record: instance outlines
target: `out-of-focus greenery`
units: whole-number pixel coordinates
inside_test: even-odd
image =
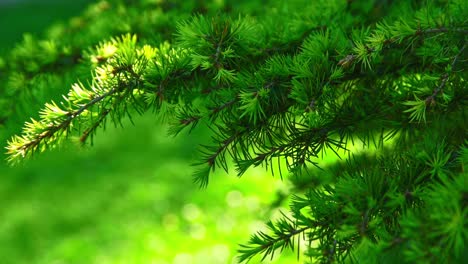
[[[277,179],[273,179],[261,170],[249,170],[249,176],[241,179],[221,173],[215,176],[207,190],[201,190],[192,182],[190,165],[196,152],[197,138],[206,136],[207,132],[202,129],[192,135],[180,136],[176,139],[166,137],[166,127],[161,127],[152,114],[135,119],[136,127],[126,121],[125,129],[109,127],[104,133],[97,134],[94,148],[87,149],[72,147],[49,152],[19,167],[11,168],[2,161],[0,165],[0,263],[10,264],[33,263],[159,263],[184,264],[197,263],[210,264],[235,263],[235,254],[237,243],[247,240],[249,235],[261,229],[264,222],[279,210],[265,210],[276,198],[278,192],[286,188],[286,184]],[[38,32],[52,22],[77,13],[88,0],[75,1],[46,1],[47,4],[32,1],[0,6],[0,52],[12,46],[21,36],[23,31]],[[295,255],[282,254],[281,258],[272,261],[278,263],[295,263]],[[3,142],[17,128],[7,127],[0,134]]]
[[[13,47],[15,43],[21,40],[22,32],[38,33],[48,26],[52,23],[57,23],[64,20],[69,17],[78,13],[92,1],[88,0],[75,0],[71,1],[51,0],[7,0],[5,1],[0,1],[0,34],[1,38],[0,45],[0,54],[8,49]]]

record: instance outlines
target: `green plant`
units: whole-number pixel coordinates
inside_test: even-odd
[[[203,144],[194,179],[202,187],[208,186],[210,173],[217,169],[227,170],[233,162],[239,177],[252,167],[263,166],[272,173],[287,174],[294,185],[290,211],[266,224],[269,230],[253,235],[250,241],[239,249],[239,261],[244,262],[255,256],[272,257],[276,251],[290,248],[300,253],[303,244],[304,261],[323,263],[386,262],[454,263],[465,258],[467,236],[466,171],[467,156],[466,119],[467,90],[466,83],[466,22],[467,4],[463,1],[314,1],[204,1],[189,3],[185,1],[143,1],[103,1],[93,6],[80,18],[73,20],[70,26],[54,30],[44,42],[26,38],[5,60],[6,84],[2,92],[5,125],[15,112],[16,100],[48,85],[50,77],[63,71],[78,76],[79,80],[62,99],[46,103],[38,117],[26,123],[20,135],[11,137],[7,147],[8,161],[15,163],[71,138],[84,144],[92,141],[94,133],[109,121],[117,126],[124,117],[152,110],[172,124],[170,133],[174,135],[203,123],[213,131],[212,143]],[[324,166],[322,159],[337,155],[341,160]]]

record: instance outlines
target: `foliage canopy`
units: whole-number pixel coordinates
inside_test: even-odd
[[[252,167],[261,166],[293,181],[296,194],[292,197],[290,211],[268,223],[268,231],[255,233],[239,250],[239,261],[244,262],[257,255],[267,258],[286,248],[302,252],[304,261],[314,263],[397,263],[456,263],[465,258],[467,236],[467,173],[468,151],[466,106],[468,97],[466,68],[467,4],[464,0],[444,1],[343,1],[339,0],[243,1],[113,1],[99,1],[67,25],[51,28],[42,41],[27,35],[1,62],[0,122],[7,127],[12,116],[21,116],[22,102],[39,101],[49,85],[62,86],[69,77],[77,80],[66,94],[44,104],[38,116],[25,123],[23,131],[9,140],[7,150],[9,162],[15,163],[59,144],[68,137],[84,144],[91,143],[94,133],[108,122],[118,125],[123,118],[152,110],[171,124],[170,134],[175,135],[185,129],[192,130],[203,122],[213,133],[212,142],[202,142],[194,180],[202,187],[208,186],[210,173],[216,169],[228,170],[232,163],[239,177]],[[324,166],[322,160],[325,155],[338,155],[340,161]]]

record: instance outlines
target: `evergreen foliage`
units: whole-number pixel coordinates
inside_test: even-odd
[[[267,224],[268,230],[259,232],[239,248],[239,261],[245,263],[257,255],[267,259],[287,248],[295,250],[306,263],[462,263],[467,251],[467,175],[468,149],[466,108],[468,97],[466,62],[468,4],[464,0],[442,1],[346,1],[342,0],[240,1],[123,1],[99,1],[67,25],[52,27],[42,41],[29,36],[1,60],[0,123],[7,127],[12,116],[19,116],[22,101],[43,100],[37,94],[54,82],[62,84],[75,80],[67,94],[45,103],[38,116],[25,123],[23,131],[9,140],[7,150],[9,162],[16,163],[36,153],[61,144],[67,138],[90,144],[95,131],[110,123],[119,125],[122,118],[152,110],[172,124],[170,134],[193,129],[203,123],[213,131],[212,142],[200,142],[202,154],[196,165],[195,182],[205,188],[209,182],[209,175],[216,169],[228,170],[232,163],[239,177],[251,167],[263,166],[272,174],[286,175],[295,184],[289,212]],[[322,161],[325,155],[337,155],[341,161],[325,165]]]

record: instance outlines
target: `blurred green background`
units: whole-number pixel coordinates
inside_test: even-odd
[[[71,1],[55,0],[0,0],[0,34],[1,38],[0,45],[0,53],[7,52],[8,49],[14,47],[15,43],[20,41],[24,32],[35,33],[39,33],[52,24],[67,20],[71,16],[79,14],[87,5],[94,1],[88,0],[75,0]]]
[[[152,114],[135,118],[135,126],[126,120],[123,129],[110,126],[96,135],[94,147],[79,148],[69,144],[64,148],[39,155],[34,159],[14,168],[8,167],[3,160],[0,165],[0,264],[42,263],[65,264],[91,263],[214,264],[235,263],[235,253],[239,243],[245,243],[253,232],[264,228],[263,222],[279,212],[271,207],[280,192],[287,190],[287,184],[271,176],[262,169],[251,170],[241,179],[236,178],[234,172],[230,174],[219,172],[214,175],[207,189],[201,190],[192,182],[190,166],[197,154],[197,142],[208,134],[202,127],[191,135],[183,134],[176,138],[166,137],[166,128]],[[80,13],[91,0],[62,1],[0,0],[0,55],[5,53],[22,39],[23,33],[29,32],[40,38],[40,33],[53,23],[60,23]],[[12,131],[18,131],[23,120],[18,120],[2,130],[0,136],[2,150]],[[296,263],[295,254],[288,253],[274,259],[271,263]],[[250,263],[260,263],[259,259],[255,259]]]

